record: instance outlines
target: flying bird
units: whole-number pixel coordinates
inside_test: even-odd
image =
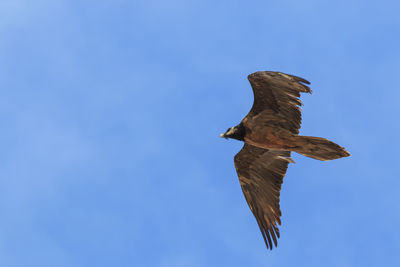
[[[299,98],[301,93],[311,93],[310,88],[306,85],[311,83],[299,77],[279,72],[267,71],[259,71],[249,75],[248,79],[254,92],[254,102],[250,111],[238,125],[230,128],[224,133],[220,137],[244,141],[244,146],[234,157],[235,166],[246,201],[255,217],[267,247],[271,249],[277,246],[277,240],[280,236],[278,225],[281,225],[280,194],[281,185],[289,163],[294,163],[290,156],[292,151],[314,159],[325,161],[351,156],[344,148],[324,138],[298,135],[301,122],[301,112],[300,107],[302,103]]]

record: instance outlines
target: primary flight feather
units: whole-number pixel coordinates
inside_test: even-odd
[[[277,239],[280,235],[278,227],[281,223],[280,219],[281,213],[279,203],[281,185],[289,163],[294,161],[290,158],[291,151],[316,159],[326,161],[351,155],[342,147],[324,138],[298,135],[301,122],[301,112],[299,108],[302,104],[299,98],[301,92],[311,93],[310,88],[305,84],[311,84],[306,80],[299,77],[278,72],[266,71],[251,73],[248,77],[254,93],[254,102],[250,111],[242,121],[236,126],[230,128],[220,137],[237,139],[244,142],[244,146],[239,153],[235,155],[234,160],[235,166],[244,195],[249,206],[256,219],[267,247],[271,249],[277,245]]]

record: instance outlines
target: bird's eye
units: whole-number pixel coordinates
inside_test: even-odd
[[[231,129],[232,128],[228,128],[226,132],[230,131]]]

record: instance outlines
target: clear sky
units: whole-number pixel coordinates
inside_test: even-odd
[[[399,266],[400,234],[399,116],[400,112],[400,5],[398,1],[325,1],[309,0],[301,1],[121,0],[87,1],[69,0],[0,0],[0,267],[160,266],[165,267],[230,266]],[[240,121],[250,109],[253,98],[247,75],[258,70],[277,70],[306,78],[312,82],[313,95],[304,95],[302,134],[326,137],[347,148],[352,157],[329,162],[320,162],[296,154],[285,178],[281,194],[282,224],[278,249],[267,251],[256,223],[243,197],[233,164],[233,157],[243,145],[238,141],[219,139],[219,134]]]

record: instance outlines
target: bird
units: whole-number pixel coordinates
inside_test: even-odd
[[[225,133],[219,134],[222,138],[239,140],[245,142],[242,148],[234,157],[234,164],[245,199],[257,222],[267,248],[271,250],[277,246],[277,240],[280,236],[278,225],[281,225],[280,194],[281,186],[289,164],[294,162],[291,157],[292,151],[317,160],[326,161],[350,156],[349,152],[343,147],[325,138],[299,135],[299,131],[301,123],[301,107],[300,93],[312,93],[309,86],[310,82],[300,77],[280,72],[270,71],[257,71],[247,76],[254,94],[254,101],[251,109],[238,125],[227,129]]]

